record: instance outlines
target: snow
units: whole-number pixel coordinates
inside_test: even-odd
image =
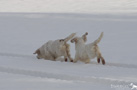
[[[12,0],[12,2],[9,0],[1,0],[0,3],[0,67],[0,90],[132,90],[130,84],[133,83],[137,85],[137,47],[136,49],[137,44],[136,40],[137,36],[137,25],[136,0],[101,0],[65,0],[40,0],[36,1],[32,0]],[[86,64],[82,62],[73,63],[69,62],[54,61],[46,60],[38,60],[34,54],[33,56],[33,52],[43,44],[48,41],[63,38],[74,32],[79,36],[87,32],[89,33],[87,43],[93,42],[96,38],[97,39],[101,32],[104,32],[104,36],[99,45],[101,51],[106,61],[106,65],[98,64],[96,59],[91,60],[91,64]],[[74,59],[75,53],[75,45],[69,42],[71,46],[71,54]]]
[[[136,13],[137,5],[137,0],[11,0],[1,0],[0,3],[0,11],[3,12],[46,12],[63,13],[107,13]]]

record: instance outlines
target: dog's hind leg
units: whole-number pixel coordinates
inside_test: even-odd
[[[100,58],[97,57],[97,62],[100,63]]]
[[[101,55],[102,64],[105,65],[106,63],[103,57]]]
[[[105,60],[102,56],[100,52],[99,55],[98,54],[97,59],[98,63],[100,63],[100,58],[101,60],[103,65],[105,65]]]
[[[103,65],[105,65],[105,60],[101,54],[101,53],[98,48],[99,47],[96,47],[96,51],[97,59],[98,63],[100,63],[100,58],[101,60]]]
[[[100,58],[101,60],[103,65],[105,65],[105,60],[101,54],[101,53],[98,46],[96,46],[95,49],[97,57],[98,64],[99,62],[100,64]]]

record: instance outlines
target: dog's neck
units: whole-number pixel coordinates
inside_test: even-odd
[[[85,43],[81,41],[80,41],[76,43],[75,42],[75,46],[76,50],[78,48],[84,48],[85,47]]]

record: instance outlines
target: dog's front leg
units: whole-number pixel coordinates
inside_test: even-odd
[[[64,57],[64,61],[67,62],[68,60],[67,55],[67,53],[64,48],[64,51],[62,53]]]
[[[66,47],[66,51],[65,52],[67,57],[69,58],[70,62],[73,62],[73,59],[71,58],[70,49],[70,45],[66,43],[65,45]]]
[[[78,60],[79,59],[74,59],[73,63],[74,62],[75,64]]]
[[[64,56],[65,63],[66,62],[68,61],[67,56]]]
[[[85,64],[86,64],[90,63],[90,59],[86,59],[88,60],[85,60]]]
[[[79,59],[76,55],[75,58],[73,62],[76,63]]]

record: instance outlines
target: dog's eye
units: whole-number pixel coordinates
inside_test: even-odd
[[[65,40],[63,39],[58,40],[61,42]]]

